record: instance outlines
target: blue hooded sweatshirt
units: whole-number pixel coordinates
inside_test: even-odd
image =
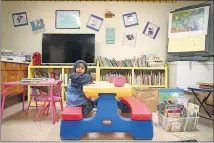
[[[66,101],[67,106],[79,106],[83,104],[88,101],[88,100],[83,91],[83,85],[87,84],[92,81],[92,79],[91,75],[84,73],[83,75],[79,75],[76,73],[76,69],[77,67],[80,63],[84,64],[86,70],[85,71],[86,73],[87,67],[87,66],[86,62],[82,60],[78,60],[74,65],[74,72],[72,73],[71,74],[68,84],[67,92]]]

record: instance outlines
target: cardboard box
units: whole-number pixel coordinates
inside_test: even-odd
[[[157,104],[158,106],[158,93],[157,89],[143,88],[134,88],[133,91],[133,96],[141,101],[149,108],[151,112],[156,112]]]
[[[200,100],[202,102],[205,96],[206,97],[208,94],[208,92],[199,92],[197,93]],[[214,110],[212,106],[209,106],[204,103],[203,106],[204,104],[204,106],[210,114],[213,114]],[[214,105],[213,104],[213,94],[212,92],[206,102],[208,104]],[[200,113],[206,114],[205,110],[201,107],[200,109]],[[196,100],[198,103],[197,99]]]

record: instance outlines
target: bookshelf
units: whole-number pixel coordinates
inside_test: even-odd
[[[168,69],[166,64],[165,64],[161,67],[122,67],[100,66],[100,62],[98,59],[96,63],[96,66],[88,66],[88,71],[91,72],[96,72],[96,81],[107,80],[107,76],[106,75],[110,73],[124,75],[127,77],[127,83],[131,84],[133,86],[132,87],[153,88],[168,88]],[[41,77],[51,77],[57,79],[63,80],[63,84],[62,85],[63,87],[67,87],[67,86],[69,75],[73,70],[73,66],[48,66],[46,65],[34,66],[31,62],[28,67],[28,78]],[[30,85],[28,88],[28,98],[29,100],[30,92]],[[62,93],[62,95],[65,95],[65,88],[63,88]],[[63,96],[63,101],[65,101],[65,96]]]

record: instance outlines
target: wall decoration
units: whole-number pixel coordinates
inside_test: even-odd
[[[121,15],[123,16],[124,25],[126,28],[129,27],[138,25],[138,21],[136,12],[132,12],[134,13],[129,13]]]
[[[55,15],[56,16],[55,19],[55,28],[58,29],[80,29],[80,11],[78,10],[56,10]]]
[[[106,28],[106,44],[114,44],[115,42],[115,32],[114,28]]]
[[[109,9],[106,9],[105,18],[111,18],[115,16]]]
[[[103,22],[103,18],[101,18],[92,14],[91,14],[89,18],[88,22],[86,26],[87,27],[96,31],[100,31],[99,30]]]
[[[169,15],[169,20],[168,35],[169,39],[171,37],[177,37],[192,36],[202,35],[201,34],[207,35],[208,23],[209,16],[209,12],[210,6],[204,6],[202,7],[195,8],[184,10],[171,12]]]
[[[19,13],[13,13],[12,15],[14,27],[25,26],[23,25],[28,25],[27,13],[25,12],[21,12]]]
[[[41,19],[38,19],[30,22],[32,29],[33,33],[36,34],[39,32],[41,32],[45,30],[45,26],[44,21],[41,17]]]
[[[124,46],[128,46],[135,47],[136,39],[137,34],[134,32],[125,32],[123,36],[123,44]]]
[[[148,21],[144,29],[143,34],[144,34],[153,39],[155,39],[160,29],[161,28],[149,22]]]

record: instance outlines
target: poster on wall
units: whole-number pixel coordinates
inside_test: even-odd
[[[86,27],[96,31],[98,32],[99,31],[101,26],[103,22],[103,18],[96,16],[92,14],[90,16],[87,24]]]
[[[56,14],[55,24],[55,28],[58,29],[80,29],[80,11],[78,10],[56,10],[55,16]]]
[[[155,39],[160,29],[160,27],[156,26],[157,25],[150,23],[152,22],[147,22],[147,23],[144,29],[143,34],[144,34],[153,39]]]
[[[38,19],[30,22],[33,33],[36,34],[40,32],[46,31],[45,30],[45,26],[44,21],[41,17],[41,19]]]
[[[106,28],[106,44],[115,44],[115,29],[113,28]]]
[[[203,35],[207,35],[208,23],[209,16],[209,12],[210,6],[205,6],[201,7],[195,8],[179,11],[175,11],[170,13],[169,16],[168,35],[169,38],[178,37],[182,37],[195,36],[203,34]]]
[[[137,34],[134,32],[124,32],[123,37],[123,44],[124,46],[135,47]]]
[[[12,15],[14,27],[16,27],[28,25],[27,13],[25,12],[22,12],[18,13],[13,13]]]
[[[138,21],[136,12],[132,12],[134,13],[129,13],[121,15],[123,16],[124,25],[126,28],[129,27],[138,25]]]

